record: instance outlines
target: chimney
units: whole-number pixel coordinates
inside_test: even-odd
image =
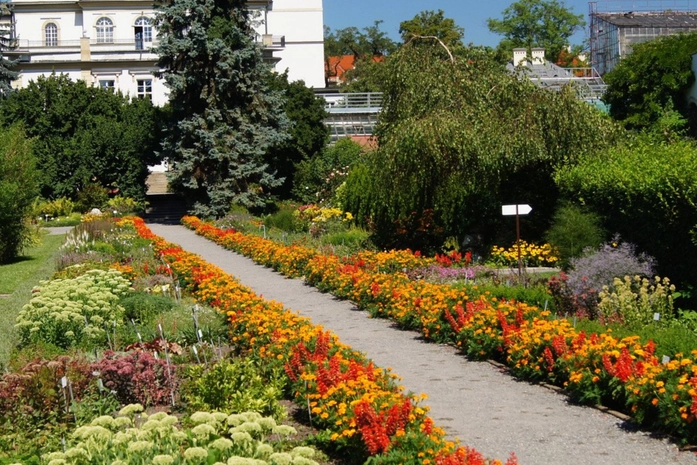
[[[535,64],[544,64],[545,62],[545,49],[543,48],[532,48],[532,63]]]
[[[528,51],[524,48],[514,48],[513,51],[513,67],[517,67],[522,64],[526,64],[527,52]]]

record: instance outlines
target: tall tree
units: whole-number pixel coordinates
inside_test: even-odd
[[[269,91],[266,77],[271,70],[263,61],[261,47],[254,42],[249,11],[244,0],[169,0],[159,6],[155,22],[160,35],[160,44],[155,50],[160,56],[159,64],[170,91],[171,118],[162,146],[162,154],[169,159],[172,169],[171,184],[174,190],[183,194],[192,202],[192,212],[204,216],[223,216],[235,202],[250,207],[262,207],[270,189],[283,182],[263,160],[267,152],[288,139],[288,120],[284,113],[281,93]]]
[[[11,92],[11,82],[18,78],[19,73],[11,69],[16,65],[16,61],[7,59],[5,53],[9,50],[16,48],[16,42],[13,36],[13,30],[14,24],[9,23],[0,24],[0,98],[5,97]],[[0,5],[0,19],[12,18],[12,5],[3,1]],[[4,27],[5,24],[8,24],[9,27]]]
[[[304,81],[297,81],[289,82],[287,72],[281,74],[269,73],[269,86],[272,90],[284,92],[284,111],[292,124],[290,130],[290,139],[267,153],[266,157],[267,163],[275,168],[280,176],[284,178],[283,184],[272,191],[285,199],[289,197],[295,183],[295,175],[297,166],[301,161],[315,157],[323,150],[329,139],[329,130],[324,121],[326,117],[325,104],[324,100],[316,96],[311,88],[306,87]]]
[[[34,147],[38,167],[41,171],[41,195],[47,198],[65,197],[73,198],[89,184],[96,183],[104,187],[116,188],[123,194],[140,200],[144,198],[148,164],[155,164],[154,145],[158,136],[157,111],[148,100],[132,101],[109,90],[87,85],[84,81],[73,81],[66,75],[52,75],[47,77],[41,76],[26,87],[14,92],[2,102],[0,120],[4,126],[10,126],[17,122],[22,123],[28,136],[35,138]]]
[[[529,53],[531,48],[540,47],[545,49],[545,56],[549,61],[556,62],[562,50],[569,45],[569,39],[576,30],[585,26],[583,15],[576,15],[562,2],[555,0],[518,0],[505,9],[502,14],[502,19],[488,18],[487,23],[489,30],[504,37],[499,47],[509,52],[514,48],[527,48]]]
[[[652,41],[636,44],[631,54],[627,56],[609,73],[604,76],[608,88],[603,98],[610,106],[611,117],[623,122],[629,128],[642,129],[647,128],[657,123],[666,111],[677,111],[685,118],[689,117],[685,94],[694,81],[694,74],[692,70],[692,55],[697,49],[697,33],[665,36]],[[692,128],[697,127],[697,123],[693,119]]]
[[[378,150],[366,157],[365,165],[351,172],[347,181],[345,207],[359,218],[375,226],[382,246],[418,246],[398,239],[413,239],[409,232],[438,231],[438,225],[446,235],[463,238],[465,234],[477,234],[489,240],[501,229],[500,205],[507,203],[529,203],[535,207],[535,223],[526,225],[526,232],[541,234],[554,209],[557,195],[552,176],[557,167],[574,162],[580,154],[610,143],[617,130],[609,119],[591,106],[576,99],[571,92],[558,93],[545,90],[527,81],[522,81],[501,70],[499,65],[483,58],[471,62],[450,56],[441,45],[432,41],[430,46],[413,42],[394,53],[389,61],[382,110],[377,130]]]
[[[399,32],[404,43],[409,42],[414,36],[435,36],[440,40],[448,47],[461,46],[464,36],[464,29],[456,24],[454,20],[450,18],[446,18],[443,9],[436,12],[432,11],[422,11],[410,20],[401,22]]]

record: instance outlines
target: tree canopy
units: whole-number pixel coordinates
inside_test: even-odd
[[[446,18],[443,10],[433,11],[429,10],[420,12],[411,19],[401,22],[399,32],[404,43],[409,42],[412,38],[420,36],[432,36],[436,37],[443,42],[446,46],[451,48],[462,44],[465,32],[463,28],[457,25],[452,18]]]
[[[504,37],[499,46],[509,53],[514,48],[527,48],[529,53],[532,48],[540,47],[545,49],[545,56],[549,61],[557,62],[561,51],[570,45],[569,40],[576,30],[585,26],[583,15],[576,15],[562,2],[555,0],[518,0],[504,10],[501,19],[489,18],[487,22],[489,30]]]
[[[530,203],[542,218],[550,217],[557,197],[551,175],[557,167],[576,162],[578,155],[610,143],[617,129],[609,119],[589,105],[574,98],[571,92],[555,93],[515,78],[483,56],[477,60],[452,59],[440,44],[431,40],[431,46],[406,44],[389,59],[382,112],[377,130],[379,149],[367,158],[365,168],[352,172],[347,182],[346,207],[363,219],[369,219],[385,243],[397,237],[398,224],[419,224],[407,219],[415,215],[423,217],[425,212],[433,216],[427,223],[441,226],[445,234],[462,238],[466,233],[491,237],[500,219],[501,203]],[[402,243],[389,245],[414,246]]]
[[[610,107],[610,113],[613,118],[623,122],[628,128],[645,129],[658,122],[667,110],[677,111],[685,118],[689,117],[687,102],[685,94],[694,81],[694,74],[692,70],[692,55],[697,49],[697,33],[662,36],[654,40],[634,45],[632,53],[623,58],[615,68],[603,77],[608,87],[603,99]],[[692,126],[697,126],[693,116]]]
[[[1,122],[7,127],[21,121],[28,136],[36,139],[34,143],[34,152],[41,175],[41,195],[46,198],[68,197],[73,199],[87,186],[94,183],[117,190],[122,194],[144,200],[148,164],[155,164],[154,147],[158,135],[156,110],[148,100],[137,100],[132,102],[127,98],[110,90],[89,86],[83,81],[73,81],[66,75],[52,75],[47,77],[41,76],[24,88],[12,93],[2,104]]]
[[[223,216],[235,202],[250,207],[263,207],[270,190],[283,182],[264,161],[267,152],[288,140],[288,120],[284,112],[281,92],[268,89],[269,66],[264,63],[260,46],[254,42],[249,11],[244,0],[171,0],[159,5],[155,21],[161,41],[155,50],[159,55],[159,65],[170,91],[171,118],[162,145],[162,153],[171,163],[170,185],[192,203],[192,211],[202,216]]]

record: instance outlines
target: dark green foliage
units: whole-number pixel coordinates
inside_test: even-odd
[[[86,185],[77,193],[76,200],[76,207],[79,212],[84,213],[88,212],[95,208],[102,210],[109,200],[108,189],[96,183],[91,183]]]
[[[499,45],[499,49],[506,51],[509,58],[513,48],[526,48],[529,53],[531,48],[540,47],[545,49],[545,55],[548,61],[556,62],[564,48],[570,45],[568,41],[577,29],[581,29],[586,25],[582,14],[576,15],[562,2],[555,0],[520,0],[513,3],[502,12],[503,19],[488,18],[487,24],[490,31],[505,37]]]
[[[174,191],[182,194],[192,203],[192,212],[205,217],[220,217],[229,211],[231,204],[236,203],[249,207],[263,207],[270,189],[281,185],[282,180],[275,175],[273,167],[267,167],[264,158],[269,150],[282,144],[288,139],[288,120],[283,111],[283,100],[280,92],[270,91],[267,84],[269,68],[263,61],[260,46],[254,42],[249,12],[243,0],[171,0],[159,5],[156,23],[160,42],[155,51],[161,57],[158,64],[169,88],[171,112],[161,154],[168,158],[172,168],[170,184]]]
[[[2,121],[5,126],[21,120],[28,136],[35,138],[34,149],[41,174],[41,195],[48,199],[63,197],[74,199],[87,185],[95,183],[136,199],[144,199],[147,164],[154,164],[154,144],[157,139],[156,110],[149,101],[143,100],[130,101],[121,95],[108,90],[86,85],[84,81],[71,81],[67,75],[42,76],[25,88],[14,93],[2,105]]]
[[[570,203],[560,205],[554,215],[551,226],[545,235],[546,241],[553,245],[559,251],[561,267],[566,268],[571,258],[580,256],[586,247],[596,248],[605,240],[605,234],[601,225],[601,219],[599,215],[587,209]]]
[[[5,263],[17,257],[28,239],[30,230],[25,220],[30,213],[32,205],[38,193],[38,173],[35,166],[36,162],[32,150],[32,145],[18,125],[8,129],[0,129],[0,263]]]
[[[562,169],[556,178],[561,190],[567,198],[579,200],[594,210],[603,214],[603,225],[606,230],[619,233],[623,239],[637,245],[638,249],[655,257],[658,263],[658,274],[669,277],[680,288],[697,280],[697,271],[693,265],[697,259],[697,249],[693,237],[697,221],[697,195],[694,188],[697,183],[697,144],[687,141],[679,141],[674,143],[658,142],[646,135],[631,139],[616,147],[590,154],[583,158],[578,166]]]
[[[666,109],[676,111],[685,118],[689,117],[685,93],[695,80],[692,69],[692,55],[697,49],[697,33],[685,34],[663,36],[651,41],[634,45],[631,54],[627,55],[612,71],[604,76],[608,88],[603,99],[610,107],[610,113],[612,117],[625,123],[626,127],[642,129],[650,127],[662,117]]]
[[[322,152],[311,158],[302,161],[298,164],[294,189],[295,196],[302,201],[308,203],[314,203],[326,201],[332,198],[336,190],[345,180],[349,169],[360,161],[365,150],[360,144],[348,138],[342,138],[333,145],[325,148]]]
[[[293,189],[297,164],[306,159],[311,159],[321,153],[328,141],[329,129],[324,123],[326,112],[324,108],[325,101],[315,96],[314,92],[301,81],[288,82],[287,72],[283,74],[269,73],[269,89],[284,93],[284,110],[291,123],[290,138],[280,145],[269,151],[265,157],[266,163],[275,171],[277,176],[284,179],[283,184],[271,191],[285,199],[290,197],[290,193]]]
[[[491,241],[497,231],[502,230],[501,204],[530,203],[538,216],[535,222],[540,237],[553,213],[558,195],[552,179],[555,169],[575,162],[581,154],[610,144],[617,133],[617,128],[609,119],[587,104],[575,99],[571,92],[553,93],[507,74],[478,49],[471,52],[478,60],[452,59],[442,45],[431,42],[431,46],[404,46],[390,57],[382,111],[377,132],[379,149],[365,158],[365,168],[353,171],[347,181],[344,207],[365,224],[371,223],[381,241],[397,238],[402,227],[428,228],[432,231],[442,230],[444,237],[472,235]],[[414,244],[404,241],[390,245],[416,248]],[[432,211],[432,221],[425,219],[424,212]]]
[[[12,37],[12,29],[8,29],[4,26],[0,31],[0,99],[7,97],[12,91],[11,82],[19,77],[19,72],[13,70],[16,64],[16,60],[10,60],[5,56],[5,52],[16,48],[16,43]],[[0,5],[0,17],[11,17],[13,6],[10,2],[2,2]],[[14,28],[14,23],[13,21],[10,28]]]

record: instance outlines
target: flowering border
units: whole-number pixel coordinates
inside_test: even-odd
[[[285,371],[295,401],[308,407],[314,425],[327,432],[335,447],[348,453],[372,457],[372,463],[410,463],[448,465],[501,465],[500,461],[486,459],[475,450],[446,440],[444,431],[436,426],[426,414],[427,408],[419,405],[425,396],[404,395],[396,376],[387,371],[376,367],[361,354],[340,342],[336,335],[285,309],[279,303],[264,300],[217,267],[153,234],[140,218],[122,219],[121,224],[132,225],[141,237],[151,240],[156,253],[171,266],[181,285],[199,301],[215,307],[229,316],[231,340],[236,349],[247,355],[263,359],[266,366]],[[517,465],[516,456],[512,454],[505,465]]]
[[[289,276],[296,277],[304,276],[308,283],[353,302],[373,315],[392,318],[403,328],[421,331],[426,339],[456,345],[467,355],[481,359],[493,359],[507,364],[513,376],[562,386],[571,397],[584,403],[601,404],[630,414],[636,422],[646,427],[671,434],[683,444],[697,441],[697,349],[689,355],[675,353],[671,359],[658,360],[653,343],[641,344],[638,336],[615,338],[611,333],[589,334],[576,331],[568,321],[556,319],[550,312],[519,302],[498,300],[486,294],[471,302],[465,291],[450,286],[409,280],[402,270],[430,265],[433,261],[410,251],[366,252],[344,258],[322,254],[297,244],[283,245],[255,236],[248,236],[233,230],[222,230],[195,217],[184,217],[183,224],[205,237]]]

